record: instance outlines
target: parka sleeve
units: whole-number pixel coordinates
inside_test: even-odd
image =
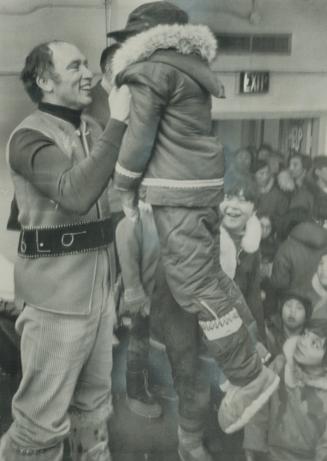
[[[136,68],[132,74],[130,73],[119,81],[119,84],[127,84],[131,92],[130,115],[127,130],[123,140],[115,170],[115,187],[122,190],[131,190],[137,188],[145,171],[152,154],[156,139],[160,122],[164,109],[168,102],[169,95],[166,72],[162,72],[162,67],[155,63],[143,63],[142,67]]]
[[[292,277],[292,263],[289,245],[288,241],[285,241],[279,248],[276,254],[273,262],[271,280],[272,286],[277,290],[286,290],[290,288]]]
[[[270,401],[268,401],[255,415],[245,427],[244,430],[243,449],[247,450],[251,450],[266,453],[268,452],[268,434],[270,414]],[[279,377],[283,372],[285,364],[285,357],[281,354],[275,358],[270,367]]]

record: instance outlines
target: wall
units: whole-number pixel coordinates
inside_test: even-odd
[[[259,12],[262,18],[260,24],[252,25],[248,19],[252,0],[170,0],[189,11],[192,22],[207,23],[216,32],[288,32],[293,34],[292,56],[221,56],[212,64],[226,87],[227,100],[214,100],[213,115],[218,119],[251,119],[277,117],[319,116],[324,115],[319,123],[320,130],[315,141],[321,151],[327,143],[327,76],[326,72],[327,58],[327,2],[323,0],[258,0]],[[0,100],[1,104],[0,125],[0,250],[12,258],[15,251],[15,237],[7,232],[2,235],[8,212],[12,189],[5,163],[4,146],[11,130],[33,107],[24,93],[18,78],[26,54],[34,46],[42,41],[58,38],[76,43],[89,58],[91,69],[97,73],[100,51],[107,45],[106,30],[124,27],[129,12],[145,0],[106,0],[113,8],[105,10],[105,0],[0,0]],[[271,72],[270,94],[259,96],[239,96],[238,91],[238,71],[247,69],[266,70]]]

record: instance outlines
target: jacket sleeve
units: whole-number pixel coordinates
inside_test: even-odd
[[[73,163],[58,147],[52,140],[36,130],[24,129],[17,131],[10,142],[9,157],[9,163],[11,168],[26,179],[43,194],[67,211],[85,214],[102,193],[112,175],[126,125],[116,120],[111,119],[101,137],[99,138],[89,156],[78,163]]]
[[[247,286],[247,292],[245,296],[246,301],[257,323],[258,331],[258,340],[265,342],[264,314],[263,309],[263,305],[261,297],[261,293],[260,282],[261,279],[260,274],[260,254],[258,250],[256,253],[252,255],[252,269],[249,274]]]
[[[130,115],[127,130],[123,140],[115,170],[115,185],[118,189],[129,190],[137,188],[145,171],[153,151],[162,114],[168,101],[169,95],[167,80],[167,74],[162,72],[163,68],[155,63],[142,63],[142,66],[133,66],[134,70],[117,81],[119,85],[128,84],[131,94]]]
[[[261,409],[251,420],[245,427],[244,430],[243,448],[246,450],[250,450],[262,452],[267,452],[268,450],[267,440],[268,432],[269,406],[269,404],[265,404]]]
[[[250,450],[262,452],[268,452],[268,436],[270,413],[270,401],[268,401],[255,415],[245,427],[244,431],[243,448],[246,450]],[[281,376],[283,372],[285,364],[285,357],[281,354],[277,356],[269,367],[279,376]]]
[[[272,268],[271,283],[275,290],[285,290],[289,289],[291,285],[292,275],[292,264],[289,245],[289,242],[286,240],[279,248],[274,259]]]

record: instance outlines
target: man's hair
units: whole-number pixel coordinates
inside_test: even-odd
[[[257,186],[251,174],[245,171],[240,171],[234,167],[230,167],[226,173],[224,179],[224,191],[226,195],[238,196],[242,193],[244,195],[245,199],[256,204],[258,199],[258,191]]]
[[[288,165],[289,167],[290,163],[293,158],[297,158],[300,159],[302,166],[305,170],[309,170],[311,166],[311,160],[309,156],[301,153],[295,152],[289,157],[288,161]]]
[[[103,74],[107,71],[107,66],[111,63],[115,53],[121,47],[121,43],[115,43],[107,47],[102,51],[100,59],[100,67]]]
[[[54,69],[53,58],[53,52],[49,45],[55,43],[64,43],[60,41],[54,40],[36,46],[28,55],[25,60],[25,64],[23,70],[21,71],[20,78],[22,81],[25,89],[33,102],[37,103],[41,101],[43,96],[43,92],[37,83],[37,78],[49,76],[55,79],[57,76]]]

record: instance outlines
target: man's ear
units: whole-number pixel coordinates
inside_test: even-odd
[[[36,82],[37,84],[44,93],[52,93],[53,91],[53,80],[48,78],[38,76],[36,79]]]

